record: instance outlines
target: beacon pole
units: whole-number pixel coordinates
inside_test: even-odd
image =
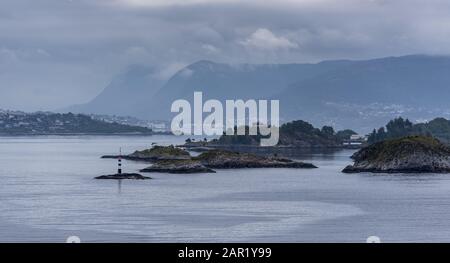
[[[121,148],[120,148],[118,160],[118,173],[119,175],[122,174],[122,164],[121,160],[122,162],[122,157]]]

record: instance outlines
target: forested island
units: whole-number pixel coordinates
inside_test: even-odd
[[[437,138],[442,142],[448,144],[450,143],[450,121],[444,118],[436,118],[428,122],[422,123],[413,124],[410,120],[400,117],[390,121],[385,127],[381,127],[378,129],[374,129],[372,133],[368,136],[368,143],[370,144],[390,139],[402,138],[403,137],[415,135],[420,135]]]
[[[280,133],[279,142],[274,148],[293,148],[312,149],[343,148],[343,142],[352,136],[358,134],[354,131],[349,129],[336,132],[331,126],[324,126],[321,128],[317,128],[305,121],[301,120],[297,120],[281,125],[278,132]],[[246,135],[237,135],[237,129],[235,126],[234,135],[224,135],[217,139],[214,139],[210,141],[195,141],[191,139],[186,140],[186,144],[184,146],[191,149],[212,148],[226,148],[232,146],[237,146],[255,148],[259,148],[261,140],[265,136],[259,135],[249,135],[249,128],[247,125],[246,130]]]
[[[390,121],[386,126],[374,130],[368,137],[367,147],[361,149],[352,156],[354,164],[346,167],[342,172],[349,173],[369,172],[376,173],[450,173],[450,121],[444,118],[436,118],[428,122],[414,124],[407,119],[399,117]]]
[[[354,164],[346,167],[343,171],[345,173],[357,173],[361,172],[384,173],[450,173],[450,147],[442,143],[438,140],[432,137],[422,136],[408,136],[396,139],[390,139],[373,144],[356,152],[352,157],[355,162]]]

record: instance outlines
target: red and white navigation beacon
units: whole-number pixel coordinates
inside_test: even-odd
[[[121,160],[122,162],[122,158],[121,147],[119,151],[118,162],[118,172],[117,172],[119,175],[122,174],[122,165]]]

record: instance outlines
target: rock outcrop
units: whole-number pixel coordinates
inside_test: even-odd
[[[346,167],[342,172],[346,173],[373,172],[374,173],[450,173],[450,147],[443,144],[438,140],[431,137],[419,136],[409,136],[404,138],[389,140],[373,144],[356,152],[352,157],[355,162],[354,164]]]
[[[122,156],[121,155],[122,159],[138,161],[146,161],[169,160],[188,160],[191,158],[190,153],[180,148],[171,145],[169,146],[153,146],[152,148],[140,151],[136,151],[131,154]],[[120,157],[117,155],[106,155],[101,158],[105,158],[116,159]]]
[[[244,153],[234,152],[222,150],[210,150],[212,151],[205,152],[194,158],[196,160],[200,161],[204,165],[209,168],[222,169],[245,168],[318,168],[312,164],[308,163],[299,162],[288,159],[281,158],[267,157],[256,155],[249,153]]]
[[[156,161],[153,165],[147,168],[141,170],[141,172],[152,172],[167,173],[180,174],[203,173],[215,173],[215,171],[211,169],[204,166],[201,162],[194,160],[159,160],[161,161]]]
[[[175,173],[207,173],[216,172],[211,169],[227,169],[250,168],[318,168],[312,164],[295,161],[288,159],[269,157],[265,157],[248,153],[241,153],[222,150],[212,150],[203,153],[198,156],[193,157],[189,160],[161,160],[157,161],[151,166],[140,171],[143,172],[152,172]]]
[[[152,179],[151,177],[147,177],[136,173],[122,173],[120,174],[104,175],[96,177],[94,178],[97,179],[108,179],[119,180],[128,179],[139,180],[143,180]]]

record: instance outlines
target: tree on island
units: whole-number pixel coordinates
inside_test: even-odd
[[[313,147],[335,147],[340,146],[345,139],[349,139],[351,135],[355,134],[357,133],[351,130],[340,131],[336,133],[332,126],[324,126],[321,128],[316,128],[311,124],[305,121],[299,120],[295,121],[289,122],[282,125],[279,130],[280,134],[280,140],[278,145],[284,146],[288,145],[290,146]],[[245,126],[245,135],[237,135],[237,127],[234,128],[234,135],[224,135],[217,139],[212,140],[211,143],[225,145],[259,145],[261,138],[265,137],[258,133],[258,135],[249,135],[249,127]]]
[[[377,130],[376,129],[369,135],[368,142],[371,144],[389,139],[394,139],[408,136],[413,135],[422,135],[430,137],[434,137],[444,142],[449,143],[450,141],[450,121],[443,118],[437,118],[431,121],[426,123],[422,123],[414,124],[410,121],[401,117],[392,120],[385,126],[387,127],[382,127]]]
[[[336,134],[337,138],[339,138],[339,140],[344,141],[344,140],[348,140],[350,139],[352,135],[356,135],[357,133],[354,131],[349,129],[345,129],[345,130],[338,131]]]

